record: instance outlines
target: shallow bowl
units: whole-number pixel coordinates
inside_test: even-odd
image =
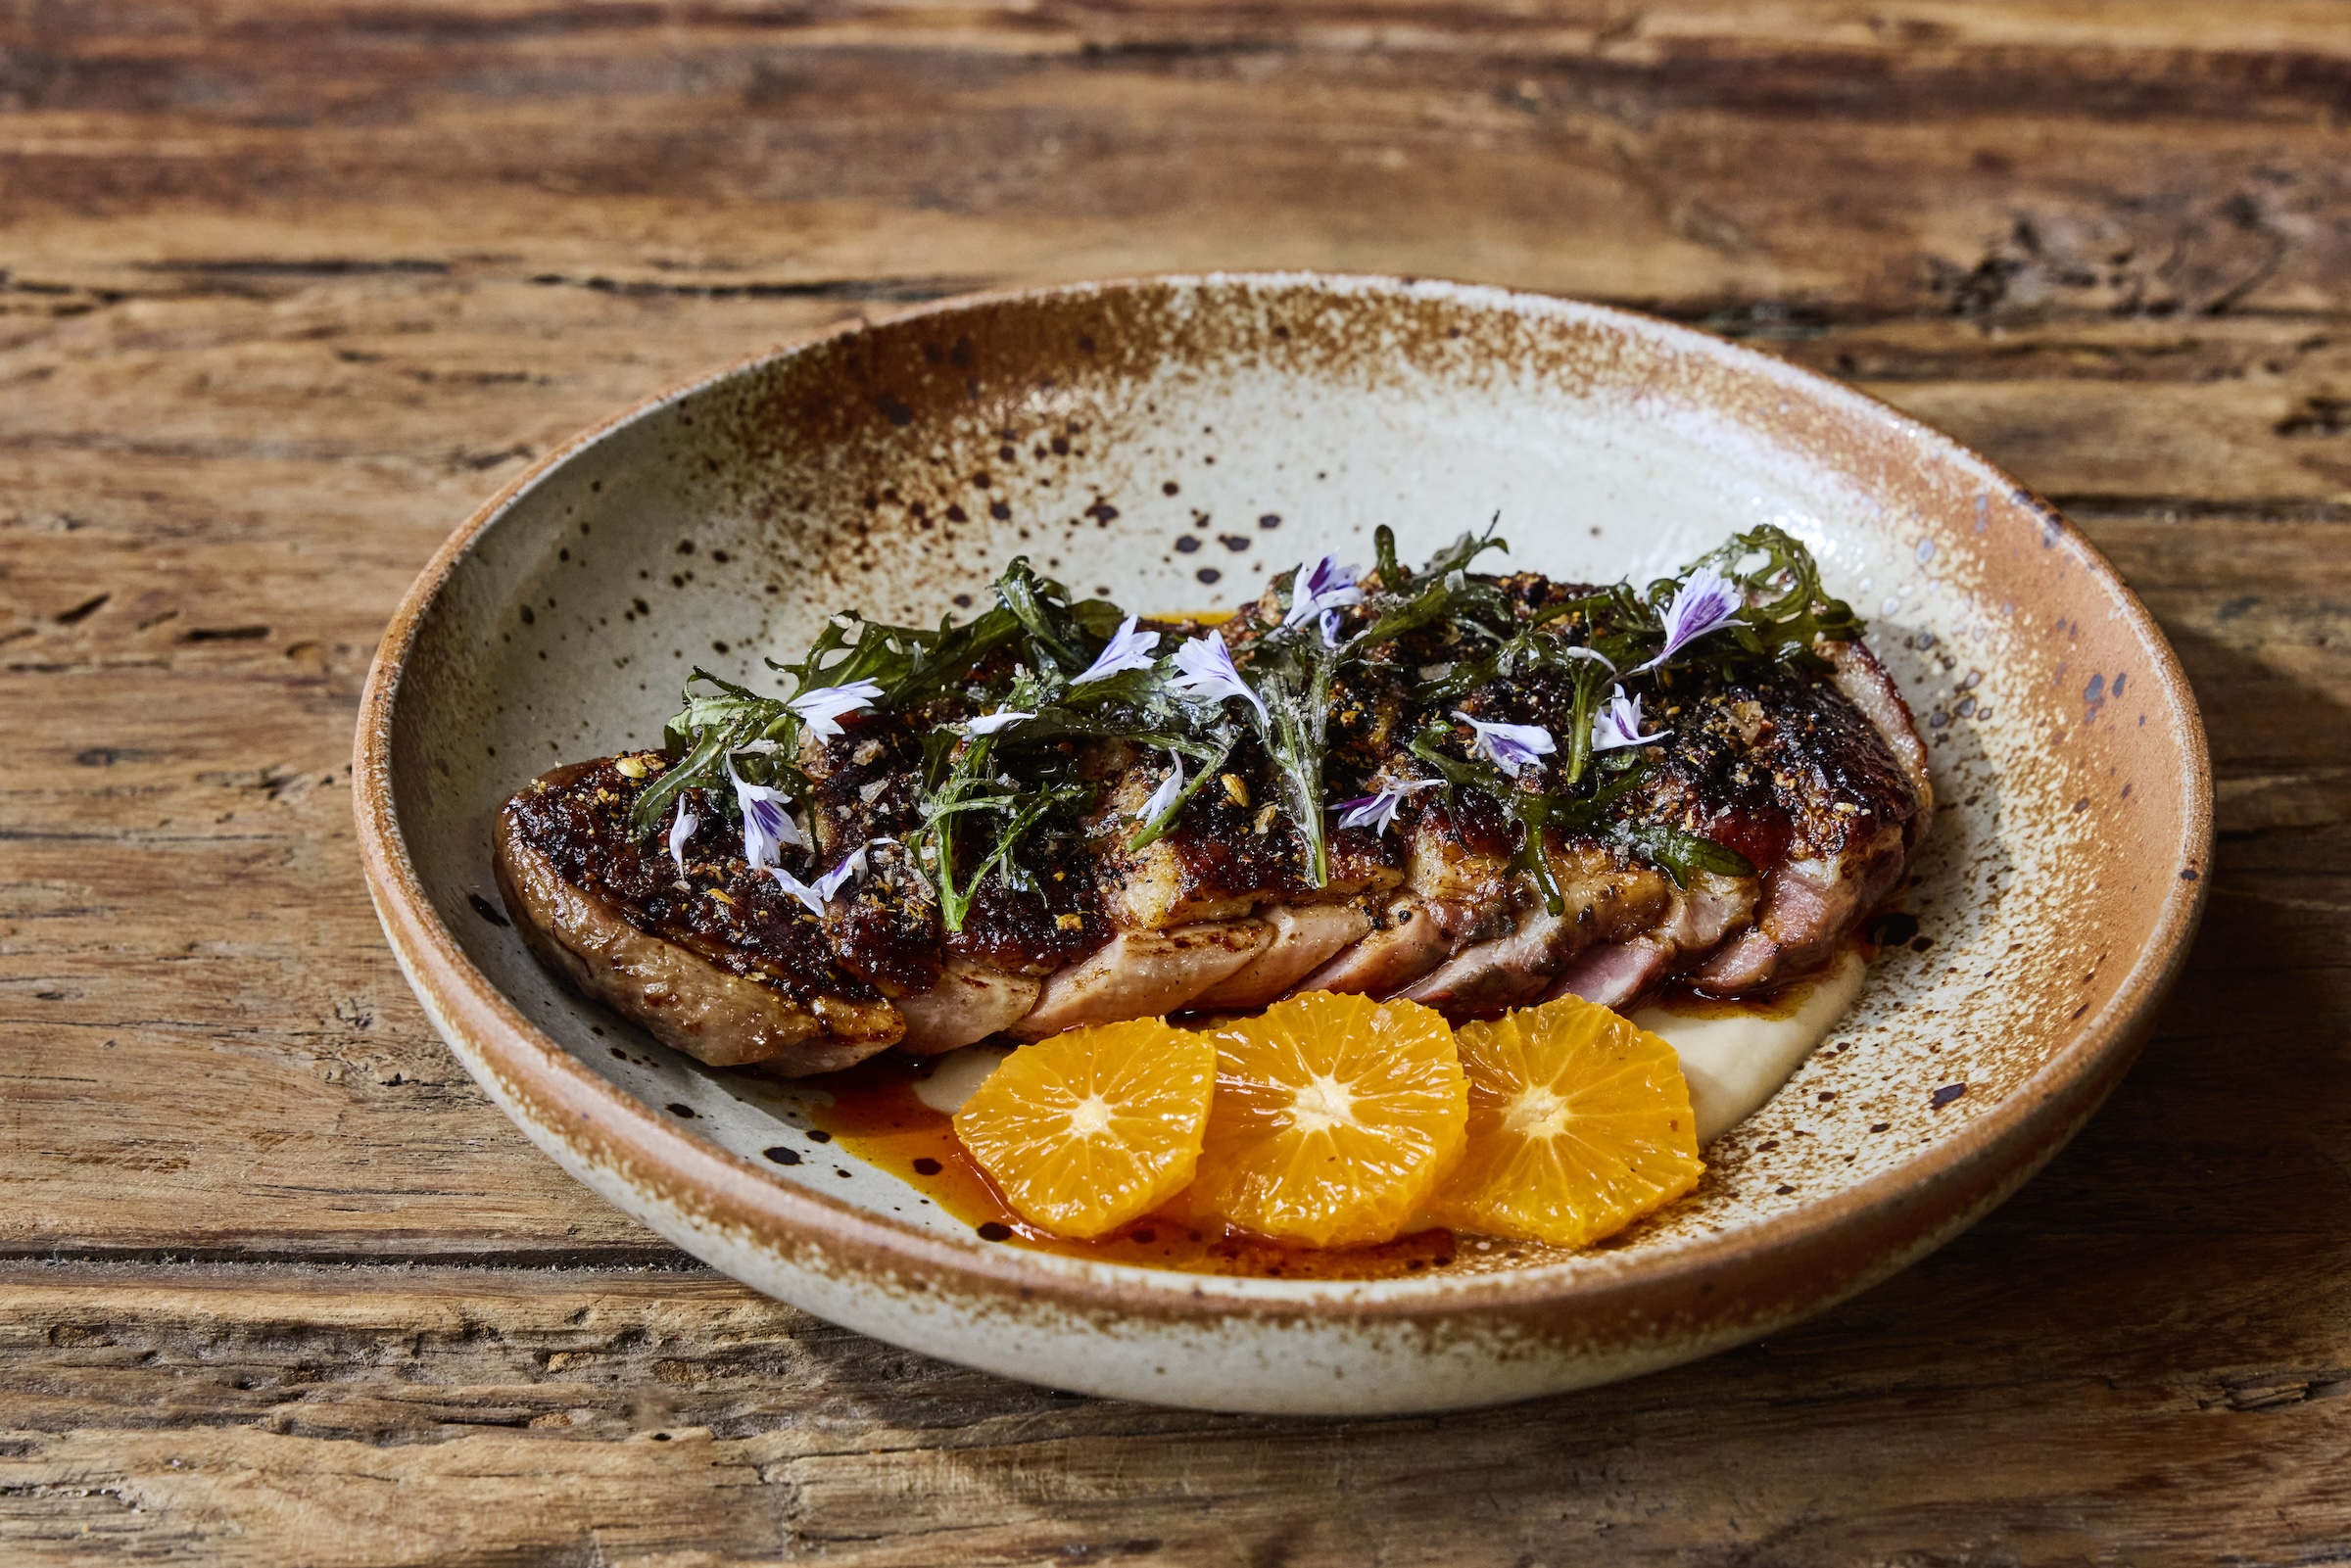
[[[1857,393],[1703,334],[1619,311],[1481,287],[1288,273],[1156,278],[956,300],[784,348],[649,400],[552,451],[460,527],[393,617],[367,687],[356,749],[359,830],[371,890],[393,949],[437,1027],[484,1089],[541,1148],[597,1192],[715,1267],[836,1322],[947,1358],[1057,1387],[1167,1403],[1299,1413],[1398,1412],[1497,1402],[1626,1376],[1761,1336],[1864,1288],[1948,1239],[2020,1185],[2078,1129],[2126,1069],[2196,924],[2211,841],[2209,770],[2195,704],[2157,627],[2095,550],[2051,508],[1970,451]],[[673,1055],[551,980],[499,914],[488,832],[499,799],[556,762],[654,743],[692,666],[757,683],[761,653],[794,651],[838,605],[918,622],[972,604],[1009,556],[1025,552],[1073,587],[1158,611],[1233,606],[1280,567],[1327,549],[1363,558],[1374,524],[1393,524],[1408,559],[1499,513],[1516,564],[1572,579],[1648,581],[1742,528],[1773,521],[1808,542],[1921,715],[1940,805],[1903,904],[1918,937],[1881,952],[1854,1011],[1765,1108],[1712,1145],[1698,1192],[1610,1247],[1536,1262],[1476,1253],[1436,1273],[1369,1282],[1213,1278],[1064,1258],[985,1241],[893,1176],[807,1139],[804,1100]]]

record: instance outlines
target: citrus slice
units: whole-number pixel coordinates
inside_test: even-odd
[[[955,1133],[1017,1213],[1055,1235],[1082,1239],[1106,1234],[1161,1205],[1193,1179],[1216,1083],[1217,1051],[1209,1036],[1173,1028],[1159,1020],[1141,1020],[1073,1030],[1019,1049],[988,1076],[951,1119]]]
[[[1245,1230],[1274,1239],[1322,1246],[1369,1244],[1393,1238],[1424,1204],[1462,1149],[1466,1106],[1464,1081],[1448,1023],[1434,1011],[1407,1001],[1379,1003],[1361,996],[1310,991],[1216,1034],[1218,1087],[1191,1205]]]
[[[1577,1248],[1605,1238],[1692,1189],[1703,1171],[1687,1086],[1672,1046],[1608,1010],[1570,996],[1489,1022],[1466,1023],[1456,1035],[1469,1095],[1466,1153],[1439,1195],[1434,1217],[1459,1230]]]

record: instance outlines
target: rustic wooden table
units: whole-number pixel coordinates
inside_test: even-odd
[[[2311,1562],[2351,1556],[2351,9],[2309,3],[1505,4],[839,6],[126,0],[0,16],[0,1559],[233,1563],[1173,1562]],[[840,1332],[707,1272],[568,1181],[488,1106],[428,1028],[379,938],[353,853],[347,763],[358,688],[389,607],[443,536],[499,483],[572,428],[695,370],[849,316],[974,286],[1162,268],[1273,264],[1450,274],[1630,304],[1731,333],[1859,384],[1974,443],[2064,505],[2153,605],[2204,697],[2220,782],[2220,863],[2203,938],[2139,1068],[2083,1138],[2022,1195],[1941,1256],[1785,1338],[1620,1387],[1462,1417],[1330,1424],[1163,1412],[1011,1385]]]

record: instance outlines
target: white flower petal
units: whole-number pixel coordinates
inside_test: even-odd
[[[1665,643],[1655,656],[1631,673],[1639,674],[1661,665],[1690,642],[1736,621],[1744,603],[1744,590],[1709,566],[1700,566],[1683,582],[1662,617]]]
[[[1412,793],[1441,785],[1442,780],[1419,780],[1391,783],[1372,795],[1338,803],[1331,808],[1342,813],[1336,828],[1341,831],[1362,827],[1370,827],[1376,834],[1384,834],[1392,825],[1400,807]]]
[[[1182,760],[1178,757],[1172,772],[1156,788],[1144,804],[1139,815],[1139,821],[1146,825],[1156,823],[1174,807],[1183,788],[1185,781]]]
[[[813,887],[822,902],[829,903],[843,884],[852,880],[862,881],[867,874],[868,865],[867,848],[861,845],[833,869],[818,879]]]
[[[1645,736],[1641,732],[1643,721],[1639,696],[1628,696],[1621,686],[1613,687],[1610,699],[1594,715],[1592,748],[1595,752],[1653,743],[1666,737],[1667,731]]]
[[[1129,614],[1123,622],[1089,667],[1071,681],[1073,687],[1106,679],[1129,670],[1150,668],[1156,661],[1156,650],[1160,638],[1159,633],[1138,630],[1138,617]]]
[[[797,900],[813,914],[822,917],[826,898],[816,890],[776,865],[765,868],[786,894]]]
[[[1171,689],[1201,701],[1214,702],[1236,696],[1251,702],[1264,721],[1271,722],[1265,703],[1240,676],[1229,651],[1219,635],[1212,633],[1179,644],[1174,657],[1179,674],[1170,685]]]
[[[828,739],[844,733],[837,721],[840,717],[868,707],[883,692],[879,684],[869,679],[835,687],[818,688],[798,694],[789,700],[788,706],[800,715],[809,733],[820,739]]]
[[[1539,758],[1557,751],[1557,742],[1547,730],[1539,726],[1478,721],[1458,711],[1452,716],[1471,726],[1475,735],[1473,752],[1489,761],[1512,778],[1517,778],[1525,769],[1540,766]]]
[[[807,835],[790,812],[790,797],[782,790],[744,781],[736,773],[731,757],[727,765],[743,820],[744,860],[755,870],[772,866],[782,845],[805,846]]]
[[[976,736],[992,735],[1013,725],[1035,717],[1035,713],[1013,710],[1000,711],[970,720],[966,726],[967,732]]]
[[[1362,602],[1363,594],[1356,583],[1361,574],[1358,568],[1339,564],[1334,557],[1326,554],[1311,567],[1302,564],[1293,575],[1290,605],[1284,616],[1284,625],[1295,626],[1317,618],[1326,611]]]

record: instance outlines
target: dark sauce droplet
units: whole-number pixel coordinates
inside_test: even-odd
[[[480,894],[476,892],[468,894],[468,902],[479,916],[494,926],[502,928],[508,927],[510,924],[506,917]]]
[[[986,1221],[977,1227],[977,1233],[982,1239],[997,1242],[1010,1240],[1013,1234],[1009,1226],[997,1221]]]
[[[693,1108],[685,1104],[673,1102],[668,1104],[665,1108],[669,1113],[682,1118],[691,1119],[696,1118],[697,1114]]]
[[[1884,949],[1905,944],[1919,933],[1919,923],[1914,916],[1901,912],[1892,912],[1878,918],[1871,927],[1870,937],[1874,944]]]
[[[924,1175],[936,1175],[940,1173],[942,1168],[940,1162],[930,1157],[922,1157],[912,1161],[912,1167],[916,1173]]]
[[[779,1165],[792,1166],[800,1164],[802,1157],[797,1150],[783,1146],[774,1146],[763,1150],[763,1157]]]
[[[1219,569],[1212,567],[1205,567],[1198,570],[1195,574],[1197,580],[1205,585],[1213,585],[1221,580],[1222,574]]]
[[[832,1142],[833,1135],[828,1131],[821,1129],[810,1129],[807,1134],[811,1141],[821,1144]]]

